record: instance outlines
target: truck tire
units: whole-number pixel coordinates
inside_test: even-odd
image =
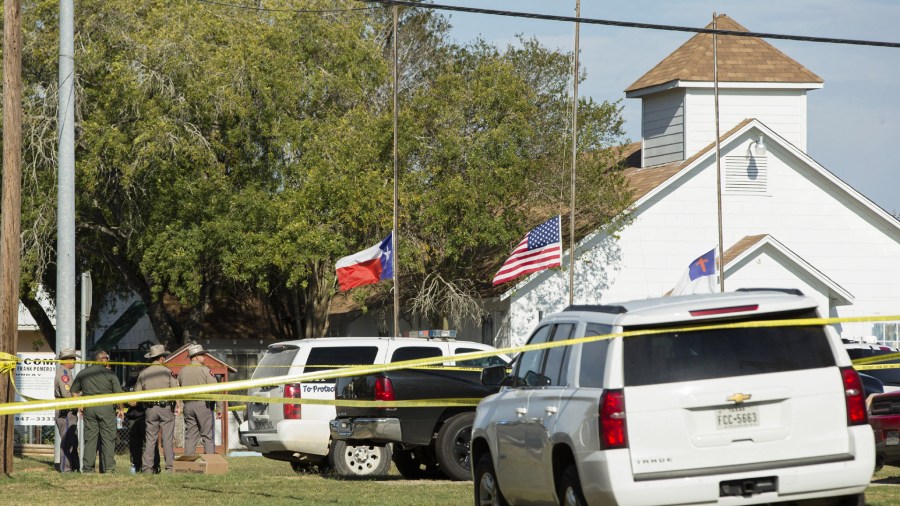
[[[441,469],[451,480],[462,481],[472,479],[472,470],[470,456],[470,448],[472,427],[476,413],[471,411],[458,414],[446,420],[438,433],[435,445],[436,456]]]
[[[432,479],[440,479],[445,476],[438,467],[432,448],[428,447],[418,447],[411,449],[405,449],[395,448],[393,452],[393,461],[398,471],[404,478],[409,480]]]
[[[496,473],[493,466],[490,453],[485,453],[479,459],[475,467],[474,480],[474,504],[477,506],[508,506],[507,502],[503,496],[499,486]]]
[[[328,458],[330,465],[338,476],[345,477],[376,476],[383,476],[387,474],[390,468],[391,458],[391,445],[380,446],[372,445],[349,445],[343,440],[332,440]]]
[[[586,506],[587,504],[583,494],[576,465],[571,464],[564,470],[558,492],[560,504],[564,506]]]

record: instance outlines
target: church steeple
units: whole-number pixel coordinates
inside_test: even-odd
[[[642,98],[643,166],[683,160],[714,140],[713,85],[713,51],[711,34],[696,34],[626,89],[626,98]],[[815,74],[762,39],[755,37],[719,35],[717,50],[720,112],[720,130],[725,131],[747,118],[757,118],[804,151],[806,147],[806,91],[823,87],[823,80]],[[717,29],[744,32],[748,30],[725,14],[717,18]]]

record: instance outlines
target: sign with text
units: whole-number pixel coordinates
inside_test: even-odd
[[[18,391],[16,395],[15,402],[21,402],[27,400],[22,396],[32,399],[54,399],[54,381],[57,364],[53,361],[56,356],[52,353],[16,353],[19,360],[16,367],[15,376],[15,383]],[[45,426],[54,426],[54,410],[19,413],[14,415],[14,425]]]

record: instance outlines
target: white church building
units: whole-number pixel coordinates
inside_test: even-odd
[[[821,314],[833,317],[900,315],[900,222],[807,155],[807,92],[824,87],[822,79],[765,41],[755,37],[719,36],[717,53],[722,216],[725,290],[768,287],[795,288],[818,300]],[[692,261],[718,245],[717,164],[712,34],[697,34],[625,90],[627,97],[642,101],[642,141],[632,146],[626,175],[636,197],[621,231],[597,230],[576,243],[574,303],[596,304],[667,295]],[[524,279],[501,296],[494,314],[504,322],[497,330],[498,344],[522,344],[542,315],[561,310],[568,305],[569,258],[564,253],[563,268],[540,272]],[[882,342],[897,339],[899,322],[843,323],[835,326],[845,339],[859,340],[873,336]],[[719,30],[748,31],[725,15],[717,19]]]

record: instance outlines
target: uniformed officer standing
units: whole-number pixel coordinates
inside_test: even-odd
[[[145,415],[145,442],[142,461],[142,474],[154,474],[154,455],[160,433],[167,472],[171,472],[174,464],[174,438],[175,420],[180,411],[180,404],[172,401],[147,401]],[[139,374],[135,386],[135,392],[170,388],[177,388],[178,384],[171,372],[162,362],[169,353],[163,345],[153,345],[144,357],[152,360],[152,364],[146,368]]]
[[[59,472],[70,472],[77,471],[81,465],[78,459],[77,408],[57,410],[55,418],[56,424],[60,437],[60,455]],[[72,398],[71,387],[75,378],[74,367],[74,360],[80,358],[78,352],[73,348],[66,348],[61,351],[57,357],[60,361],[56,373],[54,384],[54,398]]]
[[[213,413],[207,401],[184,401],[184,416],[185,432],[184,455],[195,455],[198,439],[202,441],[204,453],[209,454],[215,453],[214,428]],[[209,368],[205,366],[206,351],[198,344],[188,345],[188,353],[191,360],[190,366],[185,366],[179,375],[178,380],[180,386],[184,387],[217,383],[217,380]]]
[[[100,471],[106,473],[114,473],[116,464],[114,443],[116,431],[116,417],[124,418],[124,409],[120,403],[116,410],[112,405],[94,406],[79,408],[82,414],[84,427],[84,443],[82,459],[82,473],[93,473],[99,442],[100,452]],[[120,393],[122,389],[118,379],[113,371],[98,362],[89,366],[80,372],[72,383],[71,391],[75,397]],[[94,357],[95,361],[108,360],[108,354],[104,351],[97,351]]]

